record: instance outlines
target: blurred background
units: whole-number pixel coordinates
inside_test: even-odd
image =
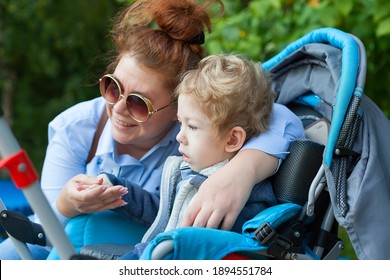
[[[47,125],[60,112],[78,102],[99,96],[97,81],[104,72],[107,61],[110,57],[111,43],[108,32],[111,26],[111,20],[118,10],[132,1],[109,0],[0,0],[0,103],[7,121],[21,145],[29,154],[38,171],[41,170],[47,143]],[[214,17],[214,31],[210,34],[206,34],[206,47],[208,54],[222,52],[233,52],[242,53],[256,61],[265,61],[277,53],[287,45],[314,29],[322,27],[334,27],[355,35],[361,39],[365,45],[368,58],[368,70],[365,93],[390,117],[390,51],[390,1],[379,0],[224,0],[225,12],[223,17]],[[347,257],[354,258],[352,250]],[[3,172],[0,177],[8,176]]]

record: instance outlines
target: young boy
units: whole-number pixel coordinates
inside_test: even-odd
[[[147,243],[159,233],[180,227],[185,211],[204,180],[223,166],[236,154],[247,140],[253,136],[266,132],[268,128],[268,124],[274,104],[274,97],[267,74],[256,64],[241,56],[235,55],[222,54],[209,56],[201,61],[198,69],[192,70],[185,74],[175,93],[178,100],[178,111],[177,115],[181,126],[177,139],[180,144],[179,150],[182,157],[172,156],[168,158],[165,164],[160,189],[160,205],[158,215],[143,239],[144,243],[137,244],[135,250],[124,256],[120,259],[138,259]],[[243,224],[264,209],[277,203],[270,181],[265,180],[255,186],[244,208],[239,215],[232,230],[240,233]],[[110,175],[106,175],[113,185],[121,184],[126,186],[126,182]]]

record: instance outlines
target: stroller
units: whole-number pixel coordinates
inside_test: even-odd
[[[298,139],[291,144],[290,153],[272,179],[274,190],[280,204],[264,210],[244,225],[242,234],[222,230],[188,227],[157,234],[153,224],[142,240],[149,242],[141,258],[147,259],[338,259],[344,246],[343,241],[338,238],[338,226],[345,227],[359,259],[390,259],[390,225],[385,218],[390,209],[390,175],[386,170],[390,163],[390,153],[385,145],[390,133],[390,122],[370,99],[363,95],[366,70],[366,56],[363,44],[354,36],[333,28],[321,28],[311,32],[289,45],[274,57],[262,64],[265,70],[269,71],[278,103],[285,104],[300,117],[306,129],[307,139]],[[45,203],[39,188],[23,188],[24,193],[43,224],[44,231],[57,251],[62,259],[72,258],[76,253],[59,224],[51,214],[49,203]],[[14,179],[21,175],[16,171],[15,162],[9,169],[7,157],[12,155],[4,145],[0,145],[0,155],[5,158],[0,166],[6,166]],[[9,235],[19,231],[17,226],[7,227],[8,211],[2,208],[1,220]],[[24,185],[37,180],[32,176]],[[20,148],[13,146],[12,150],[16,152]],[[20,242],[36,242],[31,239]],[[162,196],[160,204],[167,199]],[[7,134],[1,133],[0,140]]]
[[[390,205],[390,175],[386,170],[390,162],[390,153],[385,143],[389,135],[390,122],[369,98],[363,95],[366,70],[366,56],[364,47],[360,40],[354,36],[332,28],[322,28],[311,32],[288,46],[277,55],[263,64],[264,68],[269,71],[278,103],[285,104],[300,117],[306,129],[306,136],[310,139],[305,141],[297,140],[290,145],[290,153],[272,180],[276,195],[281,204],[267,209],[245,224],[242,235],[208,229],[184,228],[160,234],[152,240],[142,257],[146,259],[219,259],[238,252],[242,256],[250,258],[299,259],[337,259],[345,245],[338,237],[338,225],[342,226],[347,230],[349,237],[359,259],[390,259],[390,239],[387,233],[390,228],[386,218]],[[373,230],[379,226],[381,230]]]

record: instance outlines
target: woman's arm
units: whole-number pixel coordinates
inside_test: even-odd
[[[77,104],[64,111],[51,121],[48,128],[48,144],[41,176],[41,184],[42,190],[60,221],[64,223],[67,221],[67,217],[63,215],[56,207],[56,202],[59,196],[64,194],[65,191],[71,192],[71,189],[62,191],[65,184],[77,175],[86,173],[86,159],[90,149],[93,136],[96,130],[96,126],[100,118],[101,112],[105,105],[104,100],[96,99]],[[99,173],[90,173],[89,175],[97,176]],[[70,198],[69,203],[74,200]]]
[[[203,183],[194,200],[190,205],[184,219],[183,226],[190,226],[216,228],[220,228],[228,230],[232,227],[239,213],[240,213],[248,199],[254,185],[258,182],[262,181],[274,173],[278,165],[278,158],[257,150],[241,150],[225,167],[214,174]]]

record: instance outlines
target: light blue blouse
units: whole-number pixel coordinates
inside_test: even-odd
[[[50,123],[48,132],[49,142],[43,167],[41,179],[42,189],[60,220],[65,223],[67,219],[58,212],[55,206],[55,201],[59,193],[66,182],[77,174],[84,174],[96,176],[102,172],[110,173],[118,177],[124,178],[150,192],[158,194],[163,166],[166,158],[171,155],[179,155],[178,148],[179,144],[176,140],[176,136],[179,131],[179,124],[175,125],[161,141],[139,160],[127,155],[116,155],[114,141],[111,134],[111,121],[107,122],[101,135],[95,155],[87,166],[85,164],[92,142],[94,134],[102,112],[105,107],[105,102],[101,96],[92,100],[79,103],[61,113]],[[304,137],[304,130],[301,122],[292,112],[282,105],[274,104],[269,130],[262,134],[249,140],[243,148],[260,150],[282,159],[287,155],[290,142],[295,139]]]

